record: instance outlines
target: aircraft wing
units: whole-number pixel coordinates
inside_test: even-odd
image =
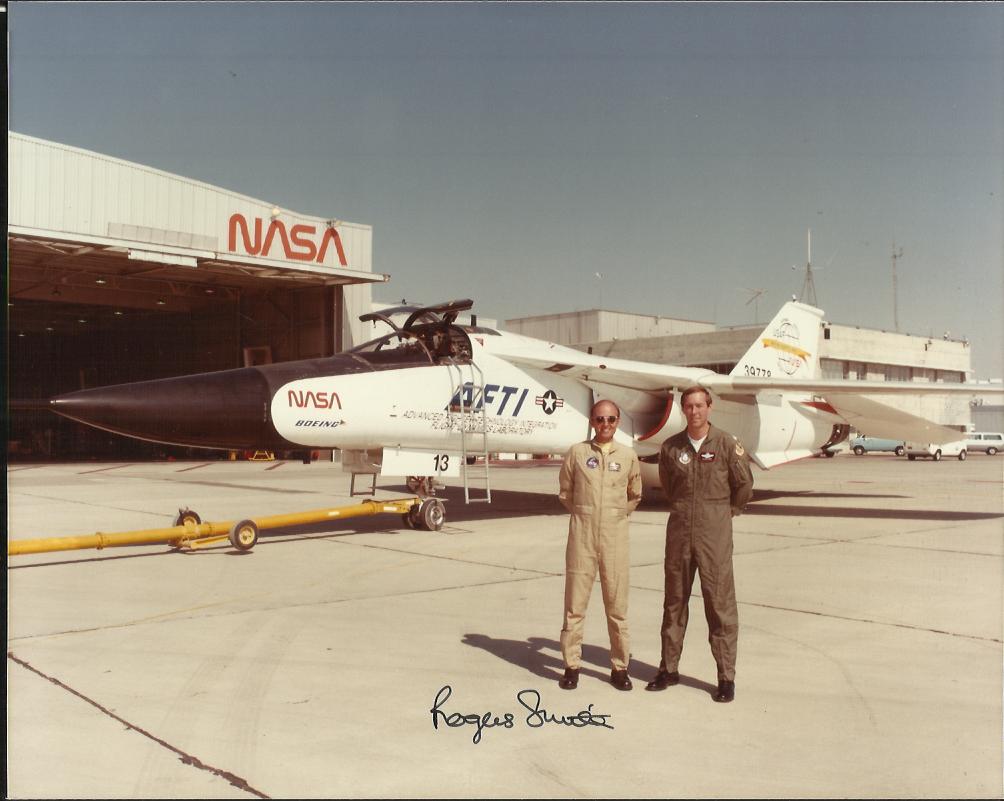
[[[606,357],[590,354],[564,346],[507,333],[504,341],[497,342],[485,337],[485,346],[492,354],[521,367],[550,371],[579,380],[591,385],[606,385],[656,394],[661,394],[672,389],[690,386],[718,376],[714,371]]]
[[[724,400],[743,402],[754,401],[757,393],[791,393],[805,398],[824,399],[803,401],[839,416],[859,430],[874,435],[919,442],[943,443],[958,440],[961,433],[891,405],[897,396],[944,395],[969,396],[1002,393],[1002,386],[958,383],[928,383],[817,379],[756,378],[724,375],[707,370],[604,357],[549,343],[544,348],[539,341],[508,335],[509,341],[492,349],[496,355],[520,366],[550,371],[575,378],[600,390],[607,386],[659,395],[695,384],[703,386]],[[890,396],[887,403],[868,396]]]
[[[796,392],[828,396],[836,394],[905,394],[909,395],[932,394],[1004,394],[1004,388],[1000,385],[895,381],[866,381],[846,379],[798,379],[738,377],[712,373],[709,377],[702,379],[699,383],[717,394],[752,394],[760,391],[783,392]]]
[[[603,384],[656,393],[698,384],[718,395],[754,395],[758,392],[787,392],[829,397],[835,395],[905,394],[913,396],[927,394],[964,394],[975,395],[1004,393],[1004,387],[998,385],[955,383],[927,383],[900,381],[867,381],[840,379],[806,379],[758,378],[723,375],[710,370],[604,357],[549,343],[543,349],[539,341],[507,333],[508,342],[490,349],[492,353],[517,365],[555,372],[593,384]]]

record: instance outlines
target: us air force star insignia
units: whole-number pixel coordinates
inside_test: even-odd
[[[678,457],[681,464],[687,464],[691,461],[691,457],[688,452],[684,451]]]
[[[594,470],[598,466],[599,462],[595,456],[591,456],[586,462],[587,467]]]
[[[549,389],[541,396],[535,397],[535,404],[542,407],[545,414],[549,415],[553,414],[556,408],[564,406],[564,400],[558,397],[555,391]]]

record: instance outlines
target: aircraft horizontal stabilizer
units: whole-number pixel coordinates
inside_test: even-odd
[[[923,443],[942,444],[959,440],[962,436],[961,432],[937,424],[929,420],[903,411],[899,409],[860,395],[844,394],[828,399],[830,405],[858,431],[869,436],[882,437]]]

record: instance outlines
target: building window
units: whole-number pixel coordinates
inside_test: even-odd
[[[887,381],[910,381],[911,375],[910,367],[897,365],[885,365],[885,376]]]
[[[844,378],[844,366],[841,361],[832,359],[820,359],[819,363],[821,372],[821,377],[825,379],[840,379]]]

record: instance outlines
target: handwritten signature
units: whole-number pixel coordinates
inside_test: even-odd
[[[572,715],[558,715],[550,712],[541,705],[541,695],[537,690],[525,689],[518,692],[516,697],[517,701],[527,712],[524,721],[526,725],[532,728],[539,728],[549,724],[579,728],[594,726],[614,730],[613,726],[607,722],[611,715],[593,712],[593,704],[589,704],[587,708]],[[445,685],[437,692],[431,711],[433,729],[439,730],[440,722],[451,728],[461,727],[469,725],[475,727],[472,742],[477,745],[481,740],[485,729],[498,728],[513,729],[517,717],[511,712],[496,714],[491,712],[466,714],[458,712],[447,713],[442,708],[453,693],[451,685]]]

